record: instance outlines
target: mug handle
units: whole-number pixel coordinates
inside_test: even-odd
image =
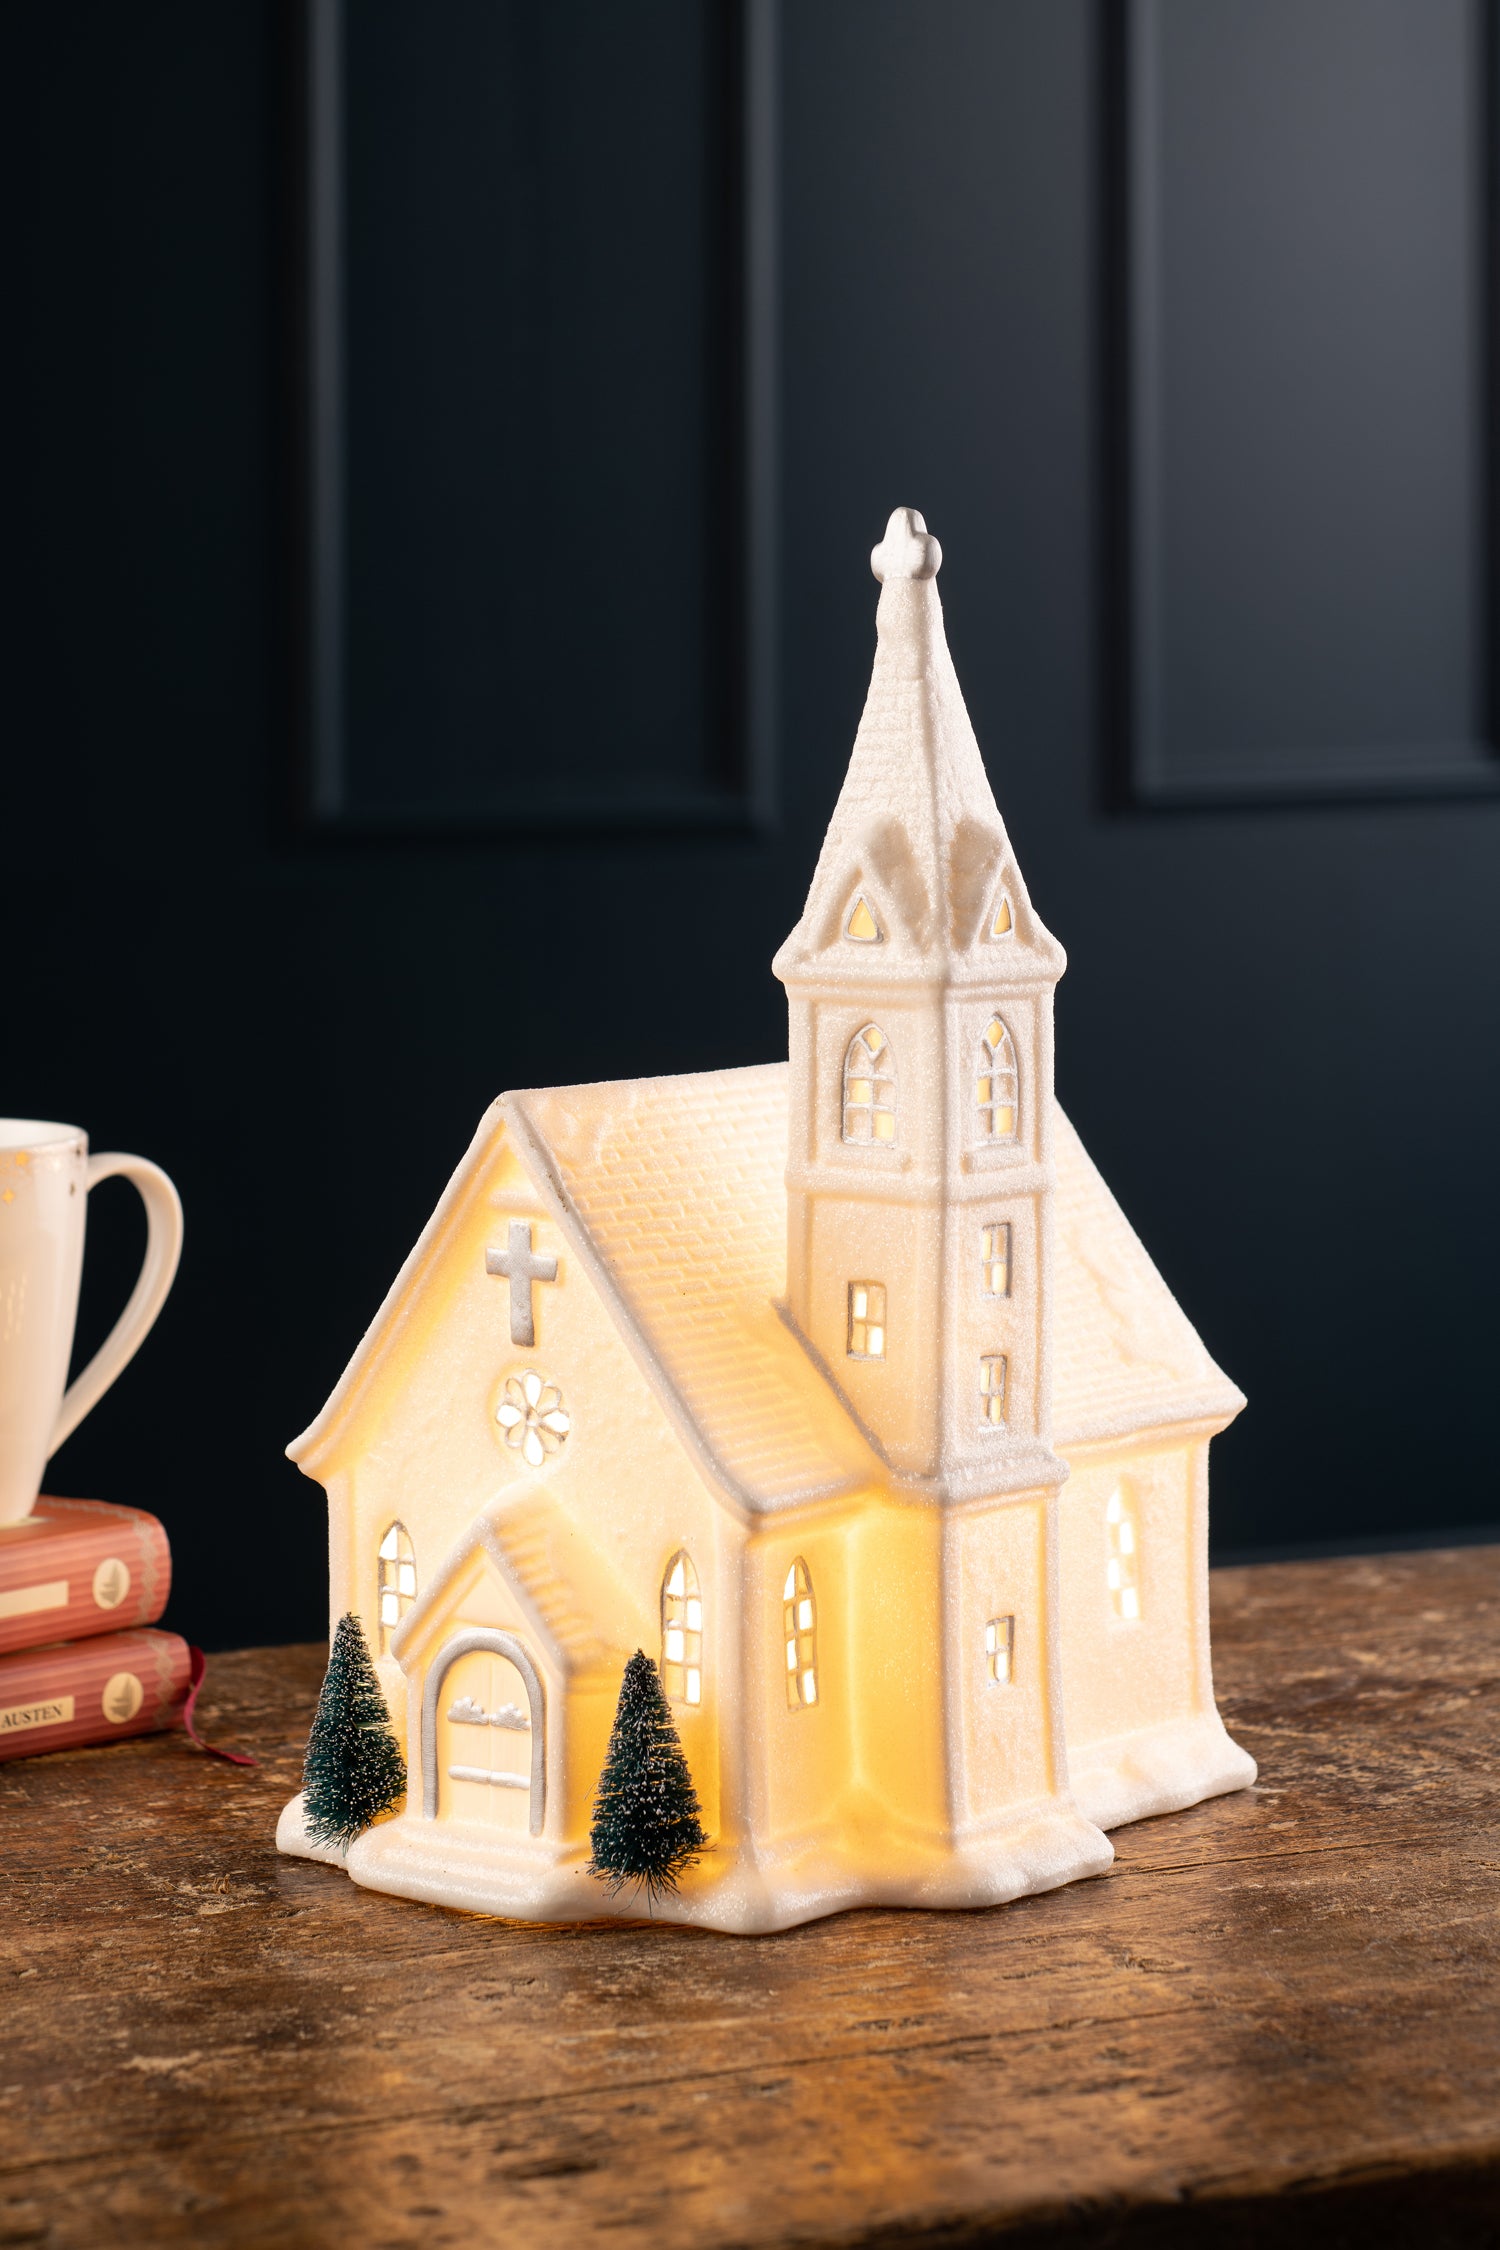
[[[86,1191],[114,1175],[128,1177],[140,1192],[147,1212],[148,1234],[142,1268],[124,1310],[98,1351],[65,1392],[51,1441],[53,1454],[114,1382],[136,1352],[158,1316],[175,1276],[182,1246],[183,1218],[179,1195],[167,1174],[149,1160],[115,1151],[91,1156],[87,1169]]]

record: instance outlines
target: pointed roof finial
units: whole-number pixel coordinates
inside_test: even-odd
[[[983,983],[995,966],[990,940],[1006,938],[1007,977],[1060,975],[1065,958],[1032,909],[993,796],[948,649],[938,588],[942,551],[916,508],[897,508],[870,559],[880,587],[870,687],[845,779],[828,828],[802,916],[775,958],[774,973],[788,984],[813,970],[823,979],[852,979],[862,990],[921,971],[931,978]]]
[[[923,515],[913,508],[898,508],[890,515],[883,540],[871,551],[871,567],[877,581],[931,579],[941,567],[942,551],[938,540],[927,532]]]

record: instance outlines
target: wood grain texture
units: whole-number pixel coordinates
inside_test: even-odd
[[[1262,1763],[1256,1791],[1121,1832],[1108,1877],[981,1914],[858,1913],[756,1941],[647,1925],[549,1929],[468,1918],[359,1891],[337,1871],[275,1856],[274,1815],[294,1787],[322,1658],[316,1647],[253,1651],[212,1660],[204,1729],[258,1751],[259,1773],[218,1766],[174,1735],[18,1763],[0,1773],[4,1918],[0,1925],[0,2244],[319,2245],[692,2246],[934,2244],[1495,2244],[1500,2235],[1500,1548],[1222,1571],[1213,1582],[1218,1680],[1229,1726]]]

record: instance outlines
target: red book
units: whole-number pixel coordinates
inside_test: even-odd
[[[181,1723],[191,1680],[191,1652],[182,1638],[161,1630],[135,1629],[0,1656],[0,1761],[168,1729]]]
[[[42,1495],[29,1519],[0,1528],[0,1652],[149,1624],[161,1616],[171,1587],[171,1563],[167,1535],[156,1518],[143,1510],[86,1499],[66,1499]]]

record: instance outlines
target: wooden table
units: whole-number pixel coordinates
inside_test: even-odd
[[[99,2245],[610,2245],[622,2250],[727,2250],[727,2245],[1256,2244],[1500,2244],[1500,1548],[1222,1571],[1214,1584],[1217,1671],[1229,1725],[1262,1763],[1258,1790],[1121,1832],[1108,1877],[981,1914],[857,1913],[758,1941],[641,1925],[552,1929],[476,1920],[359,1891],[336,1871],[274,1855],[274,1815],[294,1785],[322,1659],[316,1648],[251,1651],[212,1660],[208,1729],[263,1756],[252,1774],[201,1757],[176,1735],[4,1766],[0,2244]]]

